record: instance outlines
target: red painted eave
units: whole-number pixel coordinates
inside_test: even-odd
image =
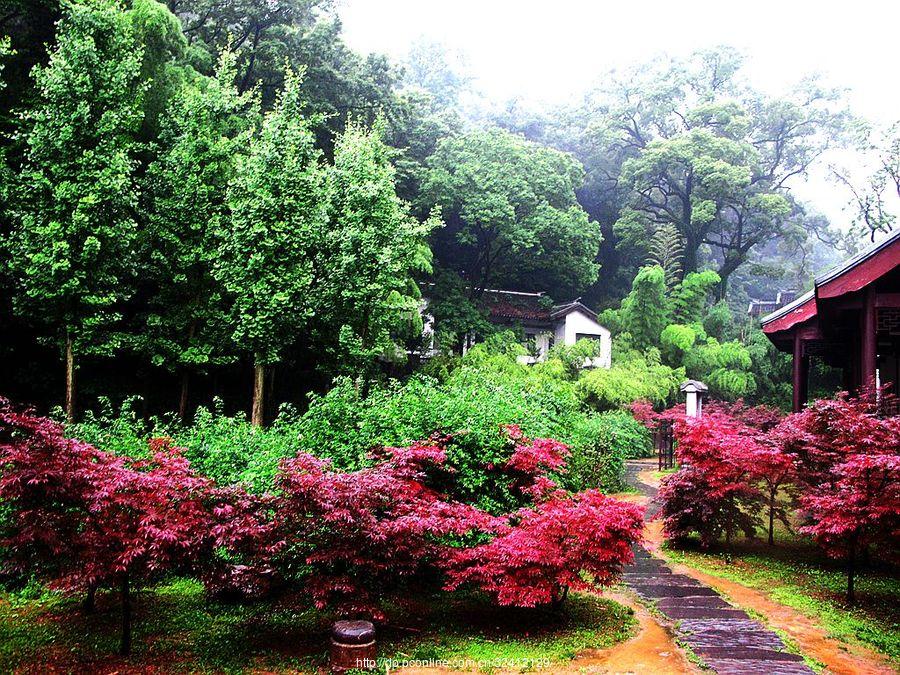
[[[821,299],[833,298],[861,290],[900,265],[900,237],[895,235],[884,242],[881,247],[868,257],[831,278],[816,283],[816,295]]]
[[[788,330],[797,325],[815,317],[817,313],[816,297],[810,293],[778,311],[770,315],[763,320],[762,329],[765,334],[769,335]]]

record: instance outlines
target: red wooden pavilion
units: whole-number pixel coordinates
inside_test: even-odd
[[[810,357],[822,358],[827,364],[843,369],[843,386],[849,391],[857,390],[862,385],[873,381],[883,384],[900,382],[900,251],[900,228],[879,242],[816,279],[812,290],[762,319],[762,330],[779,350],[793,354],[793,410],[800,411],[807,401],[809,362]]]

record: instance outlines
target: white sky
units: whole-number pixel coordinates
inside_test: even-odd
[[[609,70],[647,60],[661,53],[679,57],[699,48],[729,43],[747,55],[746,75],[754,86],[777,96],[810,72],[822,73],[827,84],[847,89],[853,111],[883,125],[900,118],[900,89],[897,72],[897,38],[900,25],[900,2],[869,0],[842,2],[794,0],[757,0],[746,2],[698,0],[617,2],[503,0],[335,0],[348,44],[358,51],[384,53],[400,61],[412,42],[424,37],[463,52],[476,79],[475,86],[497,101],[517,96],[536,104],[575,101]],[[798,192],[837,222],[846,198],[817,177],[807,185],[795,185]]]

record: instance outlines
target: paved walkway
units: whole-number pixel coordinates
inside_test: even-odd
[[[771,675],[813,674],[812,670],[804,664],[800,656],[786,652],[784,644],[778,635],[739,609],[726,602],[715,590],[688,576],[674,573],[663,560],[652,555],[642,547],[635,548],[635,562],[625,570],[623,581],[642,598],[653,603],[662,614],[675,624],[677,638],[688,647],[713,671],[726,675],[762,674]],[[654,498],[657,490],[639,480],[637,475],[650,466],[645,462],[634,461],[626,465],[627,482],[643,495]],[[654,518],[659,507],[652,502],[647,508],[647,519]]]

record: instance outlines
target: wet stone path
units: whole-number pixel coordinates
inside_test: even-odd
[[[635,562],[625,569],[622,581],[644,600],[649,602],[675,625],[676,637],[714,671],[724,675],[764,674],[769,675],[813,674],[800,656],[786,652],[784,644],[778,635],[739,609],[726,602],[715,590],[686,575],[674,573],[661,559],[654,556],[642,547],[635,547]],[[627,482],[644,496],[655,497],[656,490],[638,479],[639,472],[648,468],[647,463],[629,462],[626,468]],[[646,518],[654,518],[659,507],[651,502],[648,506]]]

